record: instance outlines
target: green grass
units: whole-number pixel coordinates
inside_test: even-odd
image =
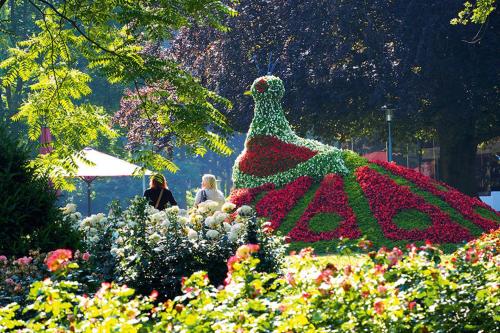
[[[337,228],[344,219],[340,215],[333,213],[318,213],[311,218],[309,222],[309,226],[311,230],[317,233],[331,231]]]
[[[426,229],[432,225],[432,221],[428,215],[415,209],[404,210],[399,212],[393,217],[393,221],[399,228],[408,230],[415,229],[422,230]]]

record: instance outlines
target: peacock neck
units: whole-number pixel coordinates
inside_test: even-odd
[[[279,138],[285,141],[291,140],[295,135],[284,115],[284,113],[280,103],[274,100],[264,100],[260,101],[256,101],[253,119],[249,129],[248,138],[250,138],[259,135],[271,135]]]

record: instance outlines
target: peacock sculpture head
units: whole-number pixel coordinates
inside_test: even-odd
[[[281,79],[275,76],[270,75],[266,75],[258,78],[254,81],[251,87],[251,92],[253,97],[256,102],[268,100],[280,101],[283,96],[285,91],[283,83]]]

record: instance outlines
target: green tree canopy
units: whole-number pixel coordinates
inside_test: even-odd
[[[45,171],[59,167],[70,170],[74,167],[75,154],[82,148],[96,143],[99,138],[114,138],[118,133],[111,127],[110,116],[103,107],[92,103],[91,90],[92,73],[98,73],[114,84],[123,84],[138,92],[152,82],[167,82],[171,90],[161,92],[163,104],[159,106],[146,98],[140,102],[139,116],[147,120],[153,119],[159,123],[158,130],[170,135],[173,145],[187,145],[195,152],[202,152],[206,149],[213,149],[221,153],[228,153],[229,149],[220,133],[229,130],[224,118],[218,111],[217,107],[229,107],[230,103],[204,87],[172,58],[160,58],[146,49],[151,45],[162,45],[173,37],[180,28],[194,24],[212,27],[220,31],[227,31],[222,19],[235,15],[232,1],[202,0],[119,1],[115,0],[103,1],[13,0],[0,8],[5,30],[9,30],[9,25],[15,17],[15,11],[28,8],[30,14],[24,17],[36,24],[31,32],[10,40],[3,40],[3,45],[10,45],[4,60],[0,64],[0,79],[5,91],[27,91],[24,99],[13,104],[6,95],[0,104],[7,104],[9,110],[16,109],[13,119],[25,122],[28,126],[29,140],[38,141],[41,126],[49,126],[54,136],[54,150],[51,154],[38,157],[34,162],[38,170]],[[155,169],[173,168],[165,154],[149,153],[142,152],[135,158],[145,165]],[[182,117],[183,110],[189,110],[190,117]]]

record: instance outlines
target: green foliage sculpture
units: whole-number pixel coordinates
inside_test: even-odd
[[[371,163],[352,151],[342,150],[296,135],[284,115],[281,105],[281,99],[285,92],[283,82],[277,77],[268,75],[255,80],[250,90],[255,102],[254,116],[245,143],[245,148],[236,160],[233,169],[234,190],[231,196],[232,202],[238,205],[255,204],[258,216],[270,218],[270,229],[277,230],[291,238],[293,248],[301,248],[313,244],[317,250],[328,252],[343,238],[355,239],[365,236],[379,246],[393,247],[413,242],[423,242],[427,240],[444,245],[449,250],[457,245],[499,227],[500,214],[476,198],[470,197],[443,183],[422,175],[418,172],[392,163],[380,162]]]

